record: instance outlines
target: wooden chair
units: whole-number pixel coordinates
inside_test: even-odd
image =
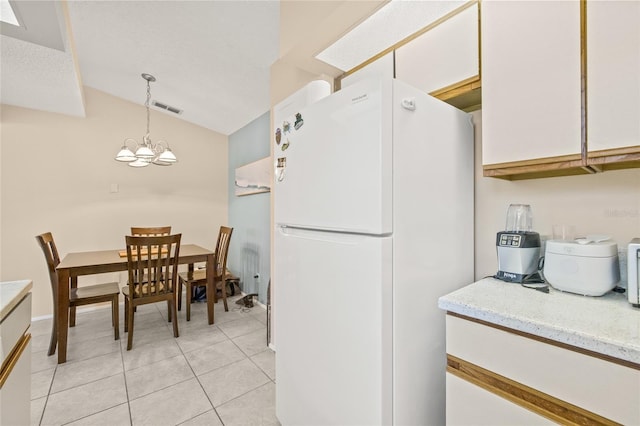
[[[170,235],[172,227],[171,226],[149,227],[135,227],[131,226],[131,236],[155,236]],[[179,294],[179,300],[181,304],[181,296]]]
[[[161,227],[131,227],[131,236],[154,236],[171,235],[171,226],[163,226]]]
[[[220,285],[225,311],[228,311],[226,284],[227,280],[238,279],[227,272],[226,266],[229,246],[233,228],[221,226],[219,232],[215,252],[214,279],[213,294],[209,294],[209,290],[207,287],[207,298],[212,297],[216,302],[216,290],[218,285]],[[193,271],[183,272],[179,274],[179,290],[184,284],[186,288],[186,319],[190,322],[190,309],[192,301],[192,288],[202,286],[206,286],[206,268]]]
[[[122,290],[125,297],[125,332],[128,332],[127,350],[131,350],[133,338],[134,320],[134,308],[140,305],[162,301],[166,301],[168,308],[168,320],[173,323],[174,337],[179,337],[176,309],[176,297],[177,273],[181,234],[163,236],[125,236],[127,253],[128,275],[128,283]]]
[[[79,306],[97,303],[110,302],[112,310],[112,324],[114,328],[114,336],[115,340],[119,340],[119,309],[118,302],[120,291],[118,283],[114,282],[80,287],[77,286],[77,278],[72,278],[69,298],[70,314],[70,327],[75,326],[75,308]],[[57,346],[58,289],[58,276],[56,268],[60,262],[59,255],[52,234],[48,232],[35,237],[43,251],[47,264],[51,284],[53,299],[53,319],[52,330],[48,354],[50,356],[54,354]]]

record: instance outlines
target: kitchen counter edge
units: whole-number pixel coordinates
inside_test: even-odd
[[[565,344],[640,365],[640,309],[632,306],[627,300],[626,295],[611,292],[601,297],[592,297],[562,292],[551,288],[548,294],[511,283],[507,283],[491,278],[485,278],[439,298],[438,306],[443,310]]]
[[[4,320],[5,318],[12,310],[30,291],[33,285],[31,280],[20,280],[16,281],[12,281],[0,282],[0,321]]]

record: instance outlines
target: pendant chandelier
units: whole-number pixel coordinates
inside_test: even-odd
[[[164,141],[152,142],[150,138],[149,123],[150,125],[150,113],[149,104],[151,95],[150,90],[150,82],[155,82],[156,78],[149,74],[144,73],[140,75],[147,83],[147,95],[145,104],[147,116],[147,121],[146,134],[143,136],[141,144],[134,139],[130,138],[125,139],[124,143],[114,160],[122,162],[127,162],[130,167],[145,167],[151,164],[165,166],[169,166],[178,161],[176,157],[169,147],[168,143]]]

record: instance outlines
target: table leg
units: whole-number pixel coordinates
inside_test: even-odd
[[[75,327],[76,323],[76,308],[77,307],[73,306],[69,308],[69,326],[71,327]],[[70,281],[72,290],[77,288],[78,277],[71,277]]]
[[[210,325],[214,323],[214,302],[216,291],[214,284],[214,267],[215,259],[213,253],[207,256],[206,272],[207,284],[207,299],[208,321]]]
[[[58,271],[58,279],[57,316],[58,314],[57,323],[58,353],[58,364],[66,363],[68,330],[69,320],[69,289],[70,283],[69,270],[62,269]]]

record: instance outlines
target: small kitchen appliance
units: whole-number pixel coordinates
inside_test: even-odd
[[[628,299],[631,304],[636,307],[640,307],[640,238],[633,238],[628,246],[627,266],[628,284],[627,289]]]
[[[558,290],[589,296],[601,296],[614,288],[620,279],[620,275],[617,243],[610,241],[585,242],[579,239],[574,241],[552,240],[546,241],[544,275],[547,282],[553,287]]]
[[[495,277],[506,282],[525,283],[538,283],[545,282],[539,274],[540,250],[540,235],[532,230],[532,217],[531,206],[524,204],[511,204],[508,209],[505,231],[498,232],[496,240],[498,263],[498,272]]]

